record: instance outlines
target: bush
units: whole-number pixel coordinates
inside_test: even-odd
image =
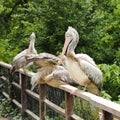
[[[105,95],[106,93],[109,94],[106,96],[113,101],[119,101],[119,97],[118,97],[120,94],[120,90],[119,92],[120,88],[120,67],[115,64],[112,65],[102,64],[100,65],[99,66],[103,73],[103,89],[105,92],[102,92],[102,96],[104,97],[107,95]],[[110,95],[109,98],[108,96],[109,95]]]
[[[18,110],[19,109],[14,109],[11,103],[11,101],[12,100],[8,99],[5,98],[1,100],[0,103],[0,117],[9,117],[13,119],[14,120],[19,120],[20,118],[20,114]]]

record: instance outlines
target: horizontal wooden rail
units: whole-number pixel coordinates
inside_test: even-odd
[[[39,120],[40,118],[32,112],[31,111],[27,109],[27,110],[24,111],[30,116],[36,120]]]
[[[68,85],[62,85],[60,86],[59,87],[59,88],[74,95],[84,99],[88,101],[95,106],[99,108],[109,112],[115,115],[120,117],[120,104],[115,103],[109,100],[107,100],[101,97],[95,95],[88,92],[84,92],[84,91],[78,89],[78,88]]]
[[[26,89],[26,93],[32,97],[33,98],[37,100],[39,100],[39,95],[37,93],[33,92],[28,89]]]
[[[65,116],[65,110],[58,106],[46,99],[44,101],[48,107],[49,107],[53,110],[54,110],[58,113],[59,113],[64,116]]]
[[[12,66],[9,64],[2,62],[0,62],[0,66],[2,66],[2,67],[10,69]]]
[[[29,95],[33,97],[34,99],[39,100],[39,95],[36,93],[28,89],[26,89],[25,92]],[[19,89],[21,89],[21,87],[18,83],[12,82],[12,85]]]
[[[21,87],[18,83],[12,82],[12,85],[19,89],[20,91]]]
[[[31,111],[28,109],[27,109],[24,111],[34,119],[37,120],[39,120],[39,117]],[[12,99],[12,102],[20,109],[22,109],[22,106],[19,102],[14,99]],[[10,98],[8,94],[6,92],[2,92],[2,93],[6,98]]]
[[[26,71],[28,72],[24,73],[23,69],[21,69],[17,71],[19,72],[26,75],[26,76],[30,77],[34,75],[36,73],[34,73],[30,71]],[[5,67],[3,68],[11,69],[12,65],[2,62],[0,62],[0,66]]]
[[[17,107],[21,109],[22,107],[20,103],[14,99],[12,99],[12,101]],[[9,96],[6,92],[2,92],[2,94],[7,98],[11,98]]]

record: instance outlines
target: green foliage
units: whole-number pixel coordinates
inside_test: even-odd
[[[118,48],[118,51],[116,53],[115,60],[114,58],[114,63],[120,66],[120,48]]]
[[[9,95],[10,88],[11,86],[10,81],[11,80],[7,79],[7,74],[6,77],[2,76],[0,76],[0,117],[4,117],[11,118],[13,120],[20,120],[20,115],[21,117],[20,111],[13,106],[12,101],[12,100],[8,98],[8,99],[3,96],[2,92],[8,91],[7,92]],[[2,71],[1,70],[0,75],[2,75]]]
[[[63,119],[62,115],[58,115],[57,117],[51,118],[49,116],[45,116],[45,120],[63,120]]]
[[[13,119],[14,120],[19,120],[20,118],[20,113],[19,115],[18,109],[14,109],[12,105],[11,106],[11,101],[12,100],[8,99],[5,98],[1,100],[0,103],[0,117],[9,117]]]
[[[112,97],[103,90],[101,93],[101,96],[106,99],[111,100]]]
[[[7,1],[1,0],[0,9],[0,18],[1,16],[0,31],[1,34],[0,39],[0,45],[2,46],[2,50],[0,56],[0,60],[11,63],[13,57],[19,52],[23,50],[28,47],[30,34],[34,31],[37,37],[36,44],[36,48],[38,51],[38,53],[43,51],[52,53],[53,54],[59,55],[62,49],[64,40],[64,35],[66,30],[68,26],[72,26],[78,30],[80,37],[80,41],[76,49],[76,53],[81,52],[86,53],[93,57],[97,63],[114,63],[119,64],[119,48],[120,44],[119,40],[120,36],[119,32],[120,26],[120,5],[119,1],[113,0],[106,1],[90,0],[60,0],[55,1],[41,0],[24,1],[20,0],[19,1],[11,0]],[[6,44],[3,46],[1,45]]]
[[[104,92],[103,90],[102,95],[106,98],[111,99],[113,102],[113,100],[115,101],[119,101],[118,98],[118,97],[120,94],[119,89],[120,91],[120,67],[115,64],[112,65],[102,64],[101,63],[100,68],[103,72],[103,77],[104,75],[103,80],[103,88]]]
[[[98,120],[98,110],[95,106],[91,105],[88,101],[81,99],[77,97],[75,97],[74,100],[74,109],[76,114],[82,118],[84,118],[86,120]]]
[[[113,101],[115,102],[119,104],[120,104],[120,95],[118,95],[118,97],[117,101]]]

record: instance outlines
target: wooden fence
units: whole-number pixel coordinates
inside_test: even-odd
[[[85,120],[79,116],[75,114],[74,109],[74,101],[75,97],[81,99],[81,98],[87,101],[92,105],[98,108],[103,116],[101,119],[102,120],[120,120],[120,105],[118,104],[102,98],[103,97],[99,97],[88,92],[85,92],[75,87],[68,85],[63,85],[59,86],[59,89],[63,92],[65,96],[64,99],[65,107],[63,108],[46,98],[47,93],[46,86],[45,84],[39,85],[39,91],[38,93],[34,92],[27,88],[27,78],[32,76],[34,73],[29,71],[25,75],[21,69],[18,73],[20,74],[21,84],[18,83],[12,80],[14,78],[10,78],[9,75],[9,70],[11,67],[11,65],[1,62],[0,63],[0,71],[2,72],[0,75],[0,76],[2,80],[6,80],[6,76],[9,77],[10,80],[12,85],[9,93],[5,91],[1,93],[7,98],[11,98],[13,103],[19,108],[21,109],[21,112],[22,118],[26,118],[26,116],[30,116],[32,119],[37,120],[44,120],[46,115],[47,115],[46,111],[46,107],[48,107],[60,115],[64,116],[63,117],[62,119],[69,120]],[[28,104],[28,99],[27,95],[28,95],[32,98],[30,99],[36,99],[34,100],[39,101],[39,114],[37,115],[31,110],[28,107],[27,102]],[[17,100],[14,94],[14,88],[16,88],[20,90],[20,94],[19,94],[21,101]],[[59,97],[58,99],[60,99]],[[89,118],[88,120],[90,120]]]

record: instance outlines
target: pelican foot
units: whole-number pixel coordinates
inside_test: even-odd
[[[99,120],[104,120],[104,115],[102,111],[100,109],[99,111]]]
[[[99,120],[104,120],[103,115],[102,113],[99,113]]]

